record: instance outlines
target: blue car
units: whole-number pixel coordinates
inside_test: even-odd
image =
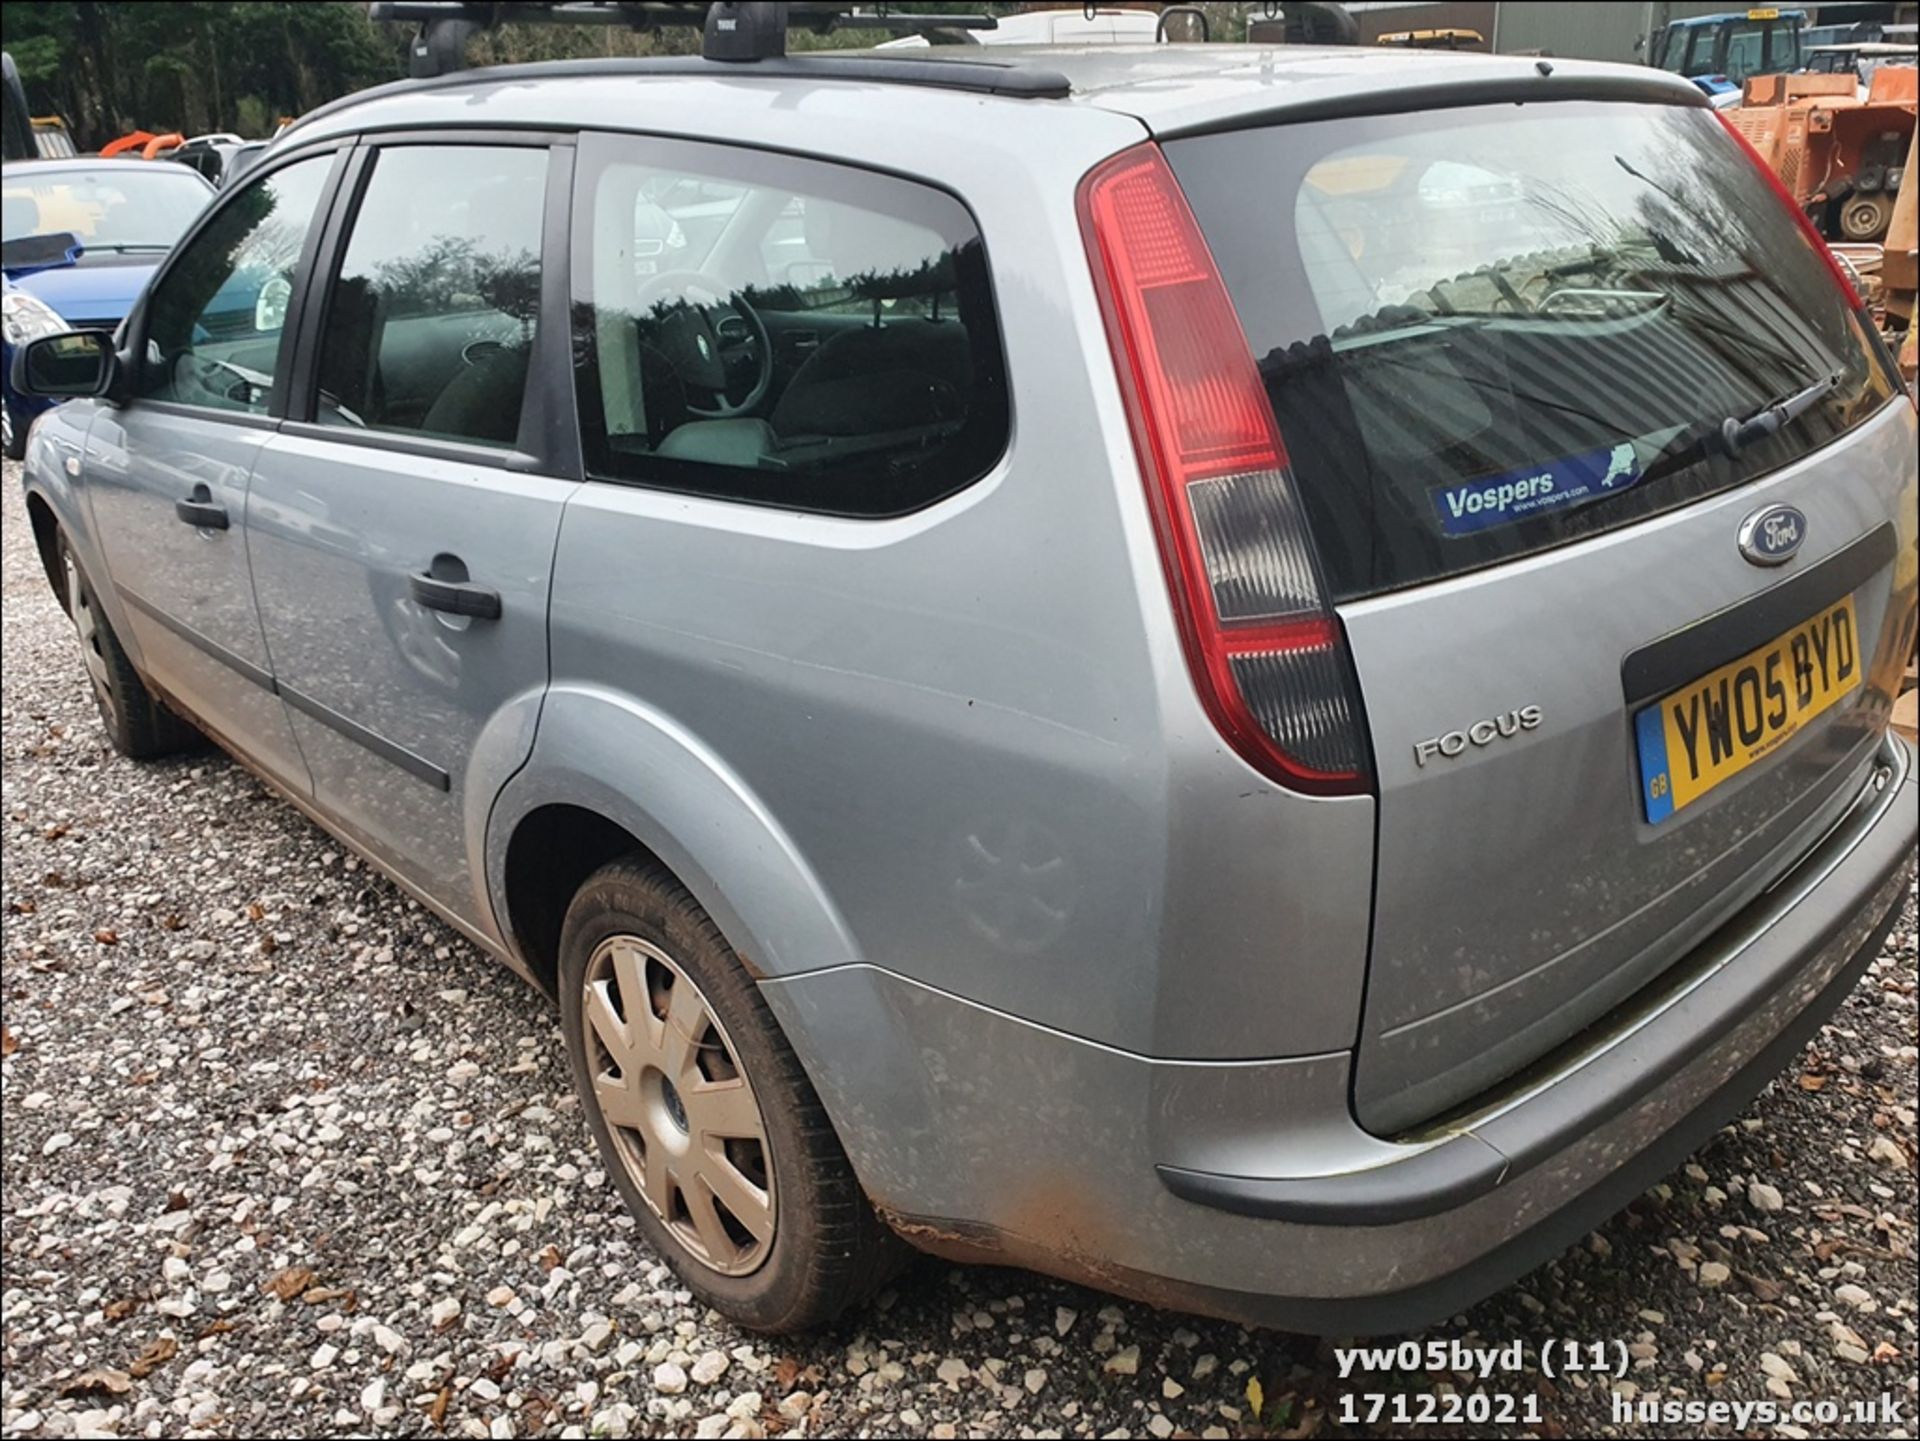
[[[4,450],[9,459],[23,455],[28,427],[49,402],[15,394],[10,379],[13,348],[32,338],[73,329],[114,329],[130,310],[150,277],[214,192],[212,186],[191,167],[156,161],[81,158],[69,160],[22,160],[0,170],[0,196],[4,210],[1,238],[9,248],[30,237],[71,233],[80,244],[70,261],[49,268],[8,266],[0,314],[4,321],[4,350],[0,352],[0,386],[4,391]]]

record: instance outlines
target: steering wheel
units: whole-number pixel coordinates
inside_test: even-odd
[[[749,413],[764,400],[773,378],[773,348],[764,321],[738,291],[723,296],[703,273],[690,270],[670,270],[650,278],[640,289],[635,302],[636,312],[655,326],[652,340],[684,383],[711,393],[715,398],[712,407],[686,406],[690,414],[705,419],[731,418]],[[735,314],[748,325],[757,360],[754,381],[743,399],[729,400],[726,358],[714,321],[716,312]]]

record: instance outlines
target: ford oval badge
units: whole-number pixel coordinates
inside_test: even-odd
[[[1784,564],[1796,554],[1805,539],[1807,524],[1804,513],[1791,505],[1773,504],[1752,513],[1741,523],[1738,534],[1738,545],[1743,556],[1754,565],[1773,566]]]

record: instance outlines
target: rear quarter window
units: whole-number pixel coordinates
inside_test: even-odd
[[[1165,150],[1213,249],[1267,388],[1337,600],[1441,578],[1581,538],[1747,482],[1845,434],[1888,400],[1893,387],[1818,253],[1708,111],[1689,107],[1573,102],[1464,109],[1237,131],[1168,142]],[[1714,442],[1721,426],[1830,379],[1831,390],[1778,433],[1731,453]]]
[[[870,171],[749,149],[637,136],[582,136],[574,231],[574,324],[584,451],[590,476],[786,508],[865,517],[896,515],[924,506],[982,477],[1005,449],[1009,427],[1006,375],[982,240],[966,207],[943,190]]]

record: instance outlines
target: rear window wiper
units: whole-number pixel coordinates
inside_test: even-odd
[[[1837,373],[1828,375],[1775,402],[1770,403],[1746,417],[1729,416],[1716,423],[1699,423],[1681,432],[1644,466],[1640,478],[1642,482],[1682,469],[1705,458],[1711,442],[1715,440],[1729,457],[1755,442],[1776,433],[1838,387],[1841,378]]]
[[[1838,387],[1840,383],[1840,374],[1831,373],[1796,392],[1759,410],[1746,418],[1728,417],[1720,424],[1720,438],[1729,455],[1736,455],[1748,445],[1776,433]]]

